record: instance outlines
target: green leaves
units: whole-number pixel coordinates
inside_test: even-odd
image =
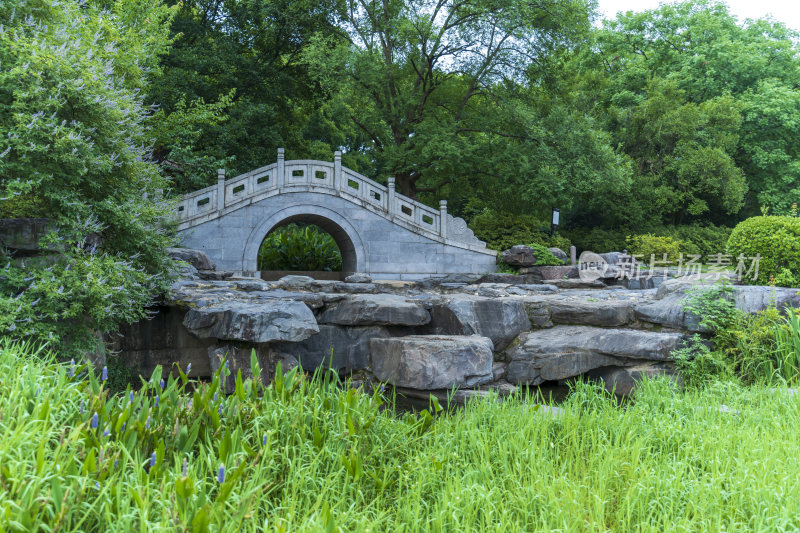
[[[258,264],[261,270],[333,271],[342,271],[342,257],[338,245],[330,235],[316,226],[312,225],[300,226],[293,223],[271,232],[264,240],[259,251]]]
[[[163,250],[173,242],[168,220],[172,210],[160,192],[167,186],[147,154],[150,138],[143,125],[148,112],[140,98],[169,43],[167,33],[172,10],[158,2],[143,3],[127,0],[116,0],[107,11],[97,3],[4,1],[0,38],[0,129],[5,133],[0,140],[0,217],[48,217],[53,231],[38,243],[46,257],[17,261],[4,249],[0,254],[0,335],[51,342],[61,347],[63,356],[75,356],[98,347],[97,332],[113,331],[120,323],[140,319],[154,292],[165,289],[171,263]]]

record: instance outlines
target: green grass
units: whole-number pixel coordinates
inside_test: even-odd
[[[431,418],[427,413],[398,415],[382,407],[380,392],[358,393],[321,378],[308,380],[293,372],[266,389],[238,381],[235,396],[213,399],[220,380],[197,386],[189,406],[185,375],[167,381],[162,391],[157,379],[136,392],[110,395],[94,376],[69,378],[69,366],[26,354],[24,346],[0,346],[0,530],[7,531],[260,531],[666,531],[783,531],[800,529],[800,396],[719,383],[701,391],[679,391],[660,380],[643,383],[634,400],[621,407],[598,387],[580,383],[555,416],[535,407],[530,399],[471,402],[468,407]],[[220,464],[227,470],[223,484],[217,481]],[[98,429],[91,428],[93,413],[98,412]],[[151,453],[156,452],[155,467],[149,468]]]

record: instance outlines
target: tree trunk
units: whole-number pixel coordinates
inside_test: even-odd
[[[412,199],[416,199],[417,192],[416,185],[416,179],[412,176],[410,172],[395,173],[396,186],[399,193]]]

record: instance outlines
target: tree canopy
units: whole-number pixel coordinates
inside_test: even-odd
[[[172,10],[158,3],[118,0],[108,6],[49,1],[9,0],[0,5],[0,158],[0,217],[48,217],[53,228],[44,247],[57,253],[39,260],[15,257],[0,249],[0,331],[16,332],[16,336],[44,338],[77,351],[95,345],[100,332],[113,331],[118,323],[142,317],[155,292],[165,287],[170,266],[164,250],[172,241],[169,204],[161,193],[168,185],[149,155],[150,133],[146,120],[151,110],[143,98],[152,79],[161,73],[159,57],[168,47]]]

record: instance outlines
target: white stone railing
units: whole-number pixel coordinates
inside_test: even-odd
[[[275,194],[300,190],[334,193],[374,211],[382,213],[392,220],[440,237],[444,240],[451,240],[481,247],[486,245],[475,238],[462,219],[447,215],[447,201],[441,201],[439,211],[396,192],[394,178],[389,178],[387,187],[341,165],[341,152],[335,152],[334,162],[311,160],[284,160],[284,150],[280,148],[277,163],[256,169],[226,181],[224,169],[218,170],[218,184],[184,195],[176,209],[180,229],[185,229],[257,199]]]

